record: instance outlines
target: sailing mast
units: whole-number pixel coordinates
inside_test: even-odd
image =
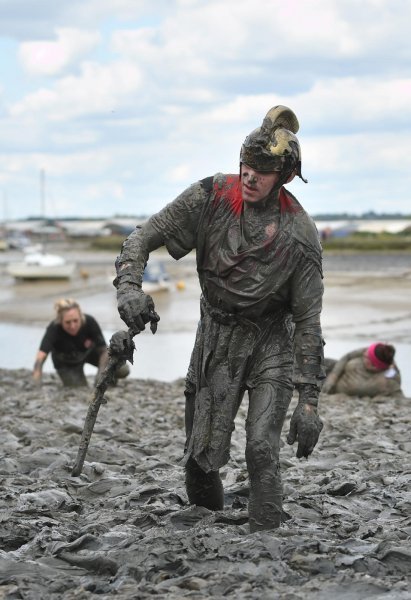
[[[40,190],[41,210],[41,214],[42,216],[44,220],[45,218],[45,172],[43,168],[40,171]]]

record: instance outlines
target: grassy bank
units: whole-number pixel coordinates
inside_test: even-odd
[[[323,251],[336,251],[387,252],[411,252],[411,235],[380,233],[355,233],[346,237],[336,238],[338,237],[322,240]]]
[[[356,251],[367,252],[411,252],[411,235],[407,235],[380,233],[376,234],[368,233],[355,233],[349,236],[341,238],[330,238],[322,241],[322,245],[325,252],[329,251],[348,252]],[[91,248],[95,250],[101,250],[118,252],[124,240],[124,236],[114,235],[106,237],[94,239],[91,243]]]

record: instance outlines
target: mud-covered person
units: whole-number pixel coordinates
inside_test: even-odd
[[[404,396],[401,386],[401,375],[398,367],[394,359],[396,350],[393,345],[382,342],[374,342],[368,346],[354,350],[342,356],[339,360],[325,359],[327,377],[322,388],[323,392],[329,394],[342,393],[347,395],[360,397],[393,396],[400,397]]]
[[[100,326],[93,316],[83,313],[79,303],[73,299],[60,299],[54,304],[55,318],[49,324],[41,341],[39,349],[36,355],[33,373],[34,382],[41,383],[43,366],[50,352],[53,364],[64,386],[87,386],[87,380],[83,369],[86,363],[97,367],[96,379],[108,363],[108,354],[107,345]],[[128,376],[129,370],[127,365],[123,364],[116,370],[116,378],[122,378]]]
[[[298,442],[297,457],[308,457],[316,444],[323,425],[316,410],[323,374],[323,341],[320,322],[323,292],[321,247],[315,225],[294,196],[282,186],[299,176],[302,180],[300,146],[295,134],[299,127],[296,115],[288,107],[276,106],[268,112],[261,126],[250,133],[241,147],[239,175],[218,174],[194,183],[172,202],[139,227],[126,239],[116,263],[117,276],[114,283],[117,288],[118,307],[121,318],[135,333],[143,330],[148,322],[155,323],[158,319],[152,299],[142,291],[142,277],[150,252],[164,245],[172,257],[179,259],[195,248],[198,274],[202,292],[200,303],[201,316],[186,380],[186,442],[184,462],[187,494],[190,502],[214,510],[223,509],[224,497],[219,470],[229,459],[230,440],[236,414],[245,392],[249,395],[245,453],[250,482],[249,515],[251,531],[277,528],[281,522],[283,500],[279,460],[280,435],[295,386],[300,397],[291,419],[288,443]]]

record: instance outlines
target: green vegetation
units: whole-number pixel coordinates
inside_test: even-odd
[[[331,237],[322,241],[322,245],[325,252],[330,251],[352,251],[373,252],[377,251],[384,252],[411,252],[411,232],[396,234],[392,234],[385,232],[381,233],[361,232],[356,232],[344,237]]]
[[[99,250],[120,252],[122,244],[127,236],[123,235],[112,235],[108,236],[95,238],[90,242],[90,248],[95,250]]]
[[[411,252],[411,232],[398,234],[361,232],[356,232],[345,237],[331,237],[322,241],[322,245],[325,252],[330,251],[359,252],[373,252],[377,251],[384,252]],[[122,244],[126,236],[118,235],[105,236],[93,239],[90,244],[90,248],[96,250],[120,252]]]

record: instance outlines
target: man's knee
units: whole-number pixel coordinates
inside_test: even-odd
[[[245,455],[248,469],[251,475],[254,472],[260,472],[267,468],[276,467],[279,463],[279,455],[275,448],[266,440],[254,439],[247,442]]]

